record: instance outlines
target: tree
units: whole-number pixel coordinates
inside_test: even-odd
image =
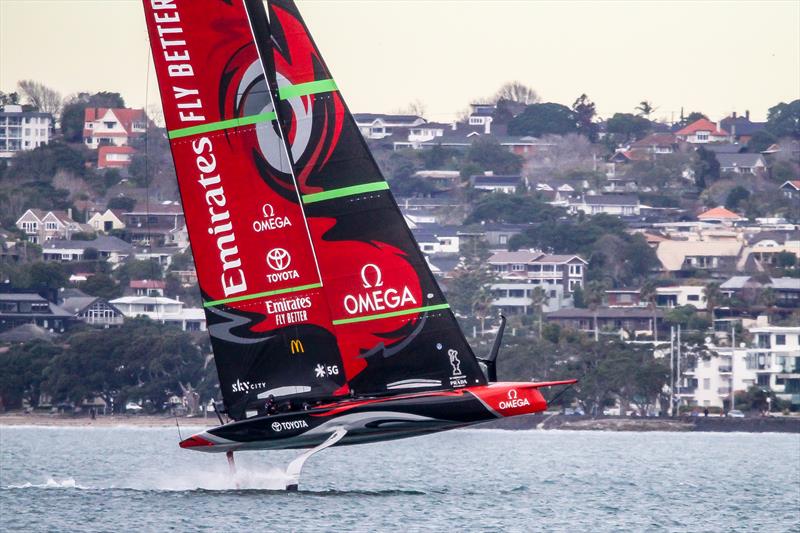
[[[766,129],[776,137],[792,137],[796,139],[800,139],[800,98],[787,104],[782,102],[772,107],[768,111]]]
[[[41,289],[45,288],[52,289],[59,289],[65,287],[68,281],[68,276],[64,268],[60,263],[44,262],[37,262],[30,265],[27,270],[30,276],[30,288]]]
[[[599,341],[599,333],[597,317],[597,309],[602,305],[604,300],[606,287],[605,283],[597,281],[590,281],[587,285],[584,291],[584,299],[587,305],[592,312],[593,316],[593,323],[594,337],[595,341]]]
[[[548,134],[561,135],[578,132],[578,128],[576,118],[572,110],[564,105],[553,103],[529,104],[523,112],[512,119],[508,125],[508,134],[513,135],[528,135],[538,137]]]
[[[19,95],[17,92],[7,93],[0,91],[0,105],[19,105]]]
[[[593,121],[596,115],[595,103],[589,100],[585,93],[579,96],[574,102],[572,106],[572,110],[577,123],[578,133],[584,135],[592,142],[596,142],[598,137],[599,125]]]
[[[512,195],[500,193],[494,193],[483,196],[479,199],[466,219],[465,224],[488,222],[523,223],[540,222],[552,222],[565,212],[560,208],[554,207],[535,198],[527,196]]]
[[[61,127],[64,137],[67,142],[81,142],[83,129],[85,121],[85,110],[87,107],[110,108],[125,108],[125,101],[119,93],[104,91],[92,94],[86,93],[79,93],[68,98],[62,107],[61,116]]]
[[[136,200],[130,197],[118,196],[110,199],[107,205],[108,209],[116,209],[124,211],[132,211],[136,204]]]
[[[22,80],[17,83],[19,92],[27,99],[28,103],[43,113],[50,113],[56,116],[60,113],[62,106],[62,98],[61,94],[39,82],[32,80]]]
[[[695,152],[695,157],[692,163],[692,169],[694,173],[696,186],[701,189],[704,189],[712,182],[719,179],[720,175],[720,165],[713,152],[701,147]]]
[[[539,97],[534,89],[518,81],[512,81],[506,83],[497,91],[492,99],[494,104],[501,100],[505,100],[513,102],[517,102],[526,105],[534,104],[539,101]]]
[[[477,316],[480,320],[482,333],[484,329],[485,319],[489,313],[493,299],[491,292],[491,285],[495,277],[486,261],[489,255],[488,244],[483,240],[471,242],[471,246],[461,248],[463,256],[460,264],[455,270],[452,278],[449,283],[448,298],[455,312],[464,317]]]
[[[6,176],[9,180],[24,181],[36,180],[46,182],[48,186],[58,171],[64,171],[81,178],[86,172],[86,161],[90,155],[84,147],[75,147],[56,141],[29,150],[18,152],[14,158],[14,164],[7,169]]]
[[[122,295],[122,287],[118,286],[112,277],[103,273],[96,273],[84,281],[79,284],[79,289],[89,295],[111,300],[116,298]]]
[[[36,340],[27,343],[14,345],[0,359],[0,403],[6,409],[17,409],[22,407],[23,401],[27,401],[33,407],[37,406],[41,390],[41,385],[44,380],[43,373],[46,366],[55,355],[61,352],[60,348],[46,341]]]
[[[704,289],[704,293],[706,301],[706,309],[708,312],[712,322],[712,327],[715,320],[715,309],[720,303],[723,297],[723,294],[720,288],[720,283],[713,282],[706,285]]]
[[[745,188],[741,186],[737,186],[730,190],[730,191],[725,202],[725,207],[729,209],[734,210],[738,208],[741,202],[746,201],[750,196],[750,191]]]
[[[640,300],[646,302],[653,316],[653,326],[654,342],[658,342],[658,334],[656,310],[657,298],[658,294],[656,284],[651,280],[647,280],[642,286],[640,290]]]
[[[637,115],[649,119],[650,115],[657,109],[652,105],[652,103],[646,100],[642,100],[635,108]]]
[[[652,129],[652,123],[647,118],[627,113],[615,113],[606,123],[606,130],[624,143],[643,138]]]
[[[678,126],[682,128],[698,120],[703,119],[708,119],[707,115],[697,111],[690,112],[688,115],[684,116],[682,110],[680,120]]]
[[[483,170],[491,171],[497,174],[502,174],[506,175],[519,173],[522,167],[522,158],[503,147],[493,138],[489,137],[478,137],[471,145],[466,154],[466,161],[474,164]]]
[[[531,293],[531,303],[538,316],[538,331],[539,337],[541,340],[543,333],[543,323],[544,307],[548,304],[549,298],[547,292],[542,287],[536,286]]]
[[[752,153],[759,153],[764,151],[777,141],[777,137],[775,136],[767,130],[761,130],[754,133],[747,144],[748,151]]]

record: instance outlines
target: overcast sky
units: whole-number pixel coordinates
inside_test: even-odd
[[[570,105],[584,91],[594,101],[601,116],[632,111],[639,101],[650,100],[657,109],[655,117],[677,120],[682,106],[686,111],[701,110],[716,120],[732,112],[750,110],[753,117],[764,120],[768,108],[776,103],[800,98],[800,1],[584,2],[374,0],[370,1],[298,0],[298,5],[347,102],[355,112],[396,112],[416,99],[424,103],[428,120],[446,121],[455,117],[470,101],[491,95],[503,82],[516,79],[534,88],[544,100]],[[0,90],[10,93],[21,79],[37,79],[67,95],[78,91],[120,91],[129,105],[139,107],[159,104],[153,72],[148,78],[148,44],[140,0],[0,0]]]

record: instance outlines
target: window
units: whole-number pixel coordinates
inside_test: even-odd
[[[523,264],[513,264],[512,267],[512,271],[524,271],[525,269],[525,265]]]
[[[703,389],[705,390],[709,390],[710,388],[710,378],[705,378],[703,381]]]
[[[507,244],[508,242],[508,236],[506,235],[500,235],[499,238],[499,244]]]
[[[687,296],[687,300],[696,302],[700,300],[700,299],[699,295],[693,294],[691,294]]]
[[[697,141],[700,142],[704,142],[708,141],[709,137],[709,132],[705,131],[697,131],[695,135]]]
[[[777,346],[781,346],[786,345],[786,335],[784,334],[779,334],[775,336],[775,345]]]
[[[46,222],[45,225],[46,230],[56,230],[57,228],[57,224],[54,222]]]
[[[758,374],[757,379],[757,385],[762,386],[770,386],[770,375],[768,374]]]
[[[106,121],[102,124],[108,129],[112,129],[114,128],[116,123],[112,121]]]
[[[582,275],[582,265],[570,265],[569,268],[569,274],[572,276],[578,276]]]

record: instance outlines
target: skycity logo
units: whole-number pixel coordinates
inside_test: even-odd
[[[300,278],[296,270],[287,270],[291,263],[291,256],[288,251],[282,248],[274,248],[267,253],[266,258],[267,265],[275,272],[266,275],[267,279],[271,282],[285,281]]]
[[[367,264],[362,267],[361,272],[362,287],[367,290],[355,295],[349,294],[345,296],[343,302],[345,310],[348,314],[353,315],[379,311],[392,310],[411,304],[418,305],[417,301],[409,288],[405,285],[401,289],[391,288],[383,289],[384,282],[380,268],[374,264]]]
[[[508,401],[502,401],[498,404],[501,409],[505,409],[529,406],[530,404],[529,400],[526,398],[519,399],[517,391],[514,389],[510,389],[507,395]]]

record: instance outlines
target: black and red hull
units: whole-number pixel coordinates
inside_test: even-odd
[[[322,444],[336,429],[345,429],[347,433],[336,445],[359,444],[417,436],[476,424],[500,418],[540,412],[546,409],[547,403],[538,388],[573,383],[568,381],[541,383],[494,383],[489,385],[452,390],[394,396],[386,398],[353,399],[324,405],[308,410],[259,416],[226,424],[202,432],[182,441],[181,447],[203,452],[223,452],[249,450],[266,450],[308,448]]]

